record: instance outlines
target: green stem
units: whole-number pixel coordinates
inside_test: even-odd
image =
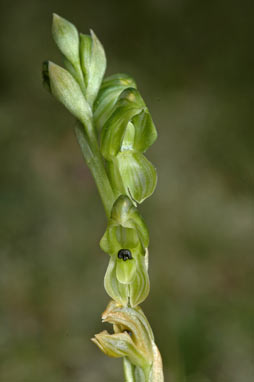
[[[99,191],[100,196],[106,212],[107,217],[110,218],[111,210],[115,200],[115,196],[108,178],[104,165],[103,159],[100,152],[95,134],[92,134],[92,129],[87,130],[90,132],[88,139],[84,127],[79,123],[75,128],[77,139],[81,148],[82,153],[88,166],[91,171]]]
[[[150,378],[151,366],[146,367],[142,368],[136,367],[129,361],[127,357],[123,357],[123,365],[125,380],[125,382],[150,382]]]
[[[134,372],[134,368],[130,361],[125,357],[123,359],[123,365],[125,380],[125,382],[135,382]]]

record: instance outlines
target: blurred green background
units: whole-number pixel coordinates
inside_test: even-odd
[[[109,299],[103,288],[103,278],[109,258],[99,250],[98,243],[105,229],[105,216],[92,178],[83,160],[73,132],[74,118],[43,89],[41,81],[41,64],[46,58],[61,64],[61,58],[51,37],[51,13],[55,12],[70,20],[85,34],[92,27],[103,43],[108,57],[107,74],[126,72],[134,77],[149,107],[159,132],[159,139],[148,152],[148,157],[157,166],[159,181],[155,194],[142,205],[141,209],[149,227],[151,236],[150,259],[151,294],[142,306],[152,325],[164,361],[165,379],[169,382],[252,382],[254,378],[254,306],[253,302],[254,248],[254,196],[253,66],[253,1],[155,0],[139,1],[101,0],[85,1],[49,0],[1,2],[0,119],[0,175],[0,382],[112,382],[123,381],[121,361],[107,358],[88,340],[103,328],[99,318]]]

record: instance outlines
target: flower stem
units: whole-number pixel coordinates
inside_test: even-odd
[[[125,380],[125,382],[135,382],[134,373],[134,368],[130,361],[125,357],[123,359],[123,365]]]
[[[98,189],[107,217],[109,218],[112,207],[115,200],[115,196],[113,191],[105,169],[104,164],[98,145],[95,135],[93,136],[87,137],[85,130],[82,124],[78,123],[75,129],[76,136],[81,149],[82,153],[89,168],[90,169]]]

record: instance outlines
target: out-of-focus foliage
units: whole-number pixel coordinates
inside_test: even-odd
[[[159,138],[147,154],[158,170],[158,185],[155,193],[142,208],[150,233],[150,262],[151,294],[142,307],[151,322],[164,361],[166,381],[179,382],[252,382],[254,373],[253,358],[253,325],[254,319],[253,288],[254,254],[253,236],[254,214],[253,85],[252,2],[220,1],[157,0],[120,2],[116,0],[87,2],[14,0],[1,5],[0,118],[1,162],[0,177],[0,380],[4,382],[44,382],[119,381],[121,362],[105,358],[88,339],[103,328],[98,318],[109,300],[103,289],[103,277],[108,259],[100,250],[99,241],[106,227],[103,210],[93,181],[84,163],[73,133],[73,118],[43,90],[40,77],[41,63],[47,57],[60,64],[50,33],[51,15],[55,11],[72,21],[86,34],[91,26],[104,44],[108,58],[108,75],[117,72],[127,72],[135,79],[147,103],[159,132]]]

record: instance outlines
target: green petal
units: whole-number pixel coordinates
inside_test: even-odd
[[[59,101],[77,118],[82,122],[86,124],[90,124],[92,117],[91,109],[84,97],[79,85],[77,82],[68,71],[53,63],[48,61],[48,73],[50,88],[52,93],[58,101]]]
[[[102,45],[97,37],[91,29],[91,37],[87,35],[80,34],[80,49],[81,65],[83,72],[85,76],[86,88],[86,97],[90,105],[92,106],[94,101],[97,96],[106,68],[106,58],[104,49]]]

